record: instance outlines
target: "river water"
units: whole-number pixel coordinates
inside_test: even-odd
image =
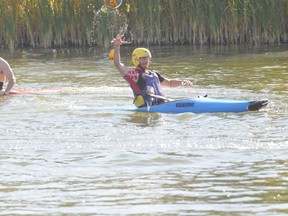
[[[164,88],[166,96],[174,98],[196,97],[207,93],[209,97],[239,99],[269,99],[269,105],[261,111],[242,113],[194,114],[190,113],[180,114],[137,113],[110,108],[117,106],[132,105],[132,92],[115,69],[112,61],[108,60],[106,52],[97,50],[63,49],[56,52],[37,50],[31,50],[8,52],[1,50],[1,54],[10,64],[17,78],[15,89],[37,90],[42,89],[49,90],[40,94],[29,94],[2,96],[0,100],[2,122],[0,126],[0,215],[262,215],[288,215],[288,138],[287,134],[288,126],[287,100],[288,86],[288,45],[259,47],[157,47],[151,48],[153,59],[152,68],[168,78],[187,78],[194,82],[194,87]],[[133,47],[122,47],[123,63],[130,64]]]

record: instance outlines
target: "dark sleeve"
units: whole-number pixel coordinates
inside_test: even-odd
[[[155,72],[157,75],[159,79],[160,83],[164,81],[164,77],[162,76],[157,72]]]

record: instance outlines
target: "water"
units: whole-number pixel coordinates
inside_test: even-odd
[[[175,98],[190,97],[207,94],[211,97],[220,97],[240,99],[259,99],[266,98],[270,100],[268,107],[259,112],[207,114],[177,114],[137,113],[111,109],[111,107],[130,105],[132,100],[130,90],[107,58],[106,52],[91,50],[61,50],[56,53],[38,50],[16,51],[12,53],[6,53],[1,50],[1,56],[9,61],[17,78],[15,89],[60,89],[59,91],[40,94],[14,95],[0,98],[2,123],[0,127],[0,215],[262,215],[288,215],[288,172],[287,149],[288,143],[287,84],[288,58],[287,45],[280,46],[228,48],[162,47],[151,48],[153,59],[153,68],[169,78],[190,78],[194,84],[193,88],[164,89],[166,96]],[[126,64],[130,63],[132,47],[123,47],[123,60]]]

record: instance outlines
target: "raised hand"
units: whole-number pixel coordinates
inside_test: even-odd
[[[131,42],[129,42],[125,40],[124,41],[124,36],[119,34],[114,38],[113,39],[111,42],[114,46],[115,47],[116,46],[120,46],[124,44],[128,44]]]

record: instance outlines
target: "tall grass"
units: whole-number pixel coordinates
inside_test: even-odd
[[[146,0],[144,5],[139,1],[128,0],[125,2],[131,6],[131,10],[128,14],[131,27],[131,34],[135,36],[134,43],[139,44],[153,42],[153,44],[231,44],[248,43],[252,44],[271,43],[287,43],[288,21],[288,0],[190,0]],[[151,29],[157,35],[157,39],[151,38]]]
[[[91,33],[93,26],[94,11],[102,6],[102,0],[0,0],[0,45],[11,49],[21,47],[42,47],[46,48],[51,47],[74,46],[84,46],[91,45]]]
[[[111,39],[119,32],[125,33],[126,37],[135,45],[190,44],[218,44],[222,45],[231,44],[240,44],[244,43],[255,44],[288,43],[288,0],[123,0],[122,6],[116,11],[111,10],[107,11],[100,10],[103,4],[102,0],[0,0],[0,46],[9,48],[34,47],[45,47],[90,46],[94,45],[108,47]]]

